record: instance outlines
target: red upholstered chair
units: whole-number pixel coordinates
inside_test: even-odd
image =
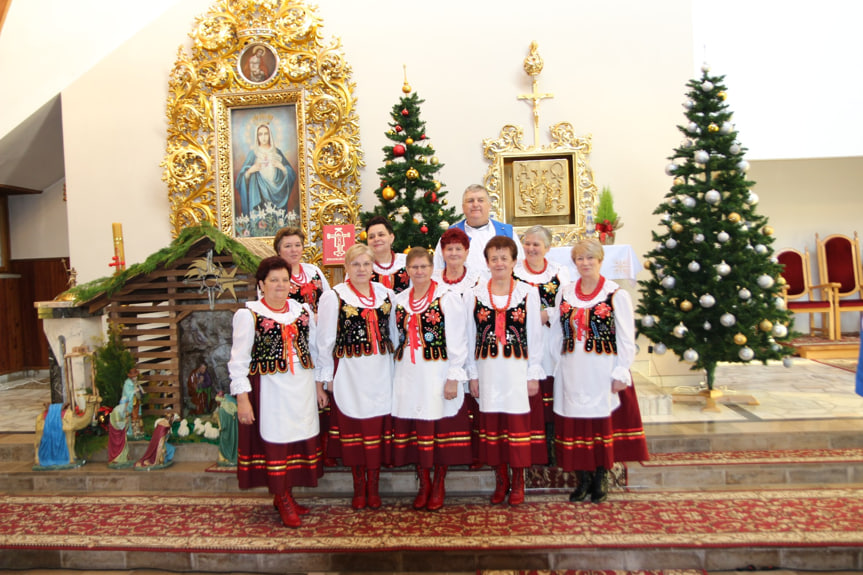
[[[836,338],[836,296],[838,284],[828,284],[811,285],[810,276],[810,261],[808,248],[802,253],[796,249],[787,248],[777,253],[778,262],[784,266],[782,276],[786,282],[783,291],[783,296],[786,302],[787,308],[795,313],[804,313],[809,314],[809,327],[810,335],[819,334],[831,340]],[[821,314],[821,327],[815,327],[815,314]]]
[[[863,311],[863,271],[861,267],[859,241],[856,231],[852,239],[840,234],[829,235],[822,240],[816,235],[819,276],[822,282],[835,283],[839,284],[837,292],[838,299],[835,315],[835,325],[836,339],[841,339],[841,330],[840,313],[845,312],[858,312]]]

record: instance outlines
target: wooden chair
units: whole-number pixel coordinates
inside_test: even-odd
[[[861,268],[859,239],[855,231],[853,239],[840,234],[829,235],[822,240],[816,235],[817,255],[818,259],[819,277],[822,282],[839,284],[837,292],[838,299],[835,314],[835,333],[837,341],[841,339],[841,328],[840,313],[845,312],[863,312],[863,272]]]
[[[811,286],[810,259],[808,248],[803,253],[790,247],[777,253],[778,262],[784,266],[782,275],[786,282],[783,290],[783,295],[788,309],[796,313],[804,313],[809,314],[809,335],[819,334],[830,340],[836,339],[836,304],[838,284],[825,283]],[[815,314],[821,314],[821,327],[815,327]]]

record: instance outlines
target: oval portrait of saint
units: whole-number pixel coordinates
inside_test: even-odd
[[[238,60],[238,71],[241,77],[249,83],[258,84],[264,83],[273,78],[277,71],[278,67],[278,56],[271,46],[261,43],[254,43],[247,46],[241,53]]]

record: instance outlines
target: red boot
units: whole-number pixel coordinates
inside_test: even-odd
[[[301,505],[293,498],[292,493],[292,488],[289,487],[286,491],[285,498],[286,502],[291,505],[296,513],[301,516],[306,515],[310,513],[310,509],[308,507]]]
[[[296,528],[300,526],[301,520],[299,516],[291,505],[287,501],[284,496],[280,496],[276,495],[276,505],[283,523],[287,527]]]
[[[367,503],[366,498],[366,490],[365,467],[361,466],[354,466],[352,469],[354,494],[351,504],[353,508],[358,510],[365,508]]]
[[[447,470],[447,466],[437,466],[435,467],[433,484],[427,506],[428,511],[434,511],[443,508],[445,496],[445,479]]]
[[[512,507],[523,503],[525,499],[524,488],[525,488],[524,475],[524,468],[514,468],[512,470],[512,487],[509,498],[509,502]]]
[[[414,509],[422,509],[426,507],[431,492],[430,469],[418,466],[417,469],[419,480],[419,484],[418,493],[413,504]]]
[[[509,480],[507,466],[505,463],[494,467],[496,479],[496,488],[490,499],[491,504],[495,505],[503,502],[509,489]]]
[[[379,487],[380,469],[367,469],[367,496],[368,506],[372,509],[377,509],[381,507],[382,503],[379,493]]]
[[[330,440],[328,431],[325,433],[321,434],[320,438],[321,440],[322,453],[323,465],[326,467],[334,467],[338,465],[337,461],[333,458],[328,456],[328,449]]]

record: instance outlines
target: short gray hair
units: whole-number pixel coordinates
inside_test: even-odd
[[[550,231],[545,227],[540,225],[536,225],[529,228],[523,233],[522,238],[523,239],[528,236],[533,235],[539,236],[544,243],[546,248],[550,248],[552,243],[552,235]]]

